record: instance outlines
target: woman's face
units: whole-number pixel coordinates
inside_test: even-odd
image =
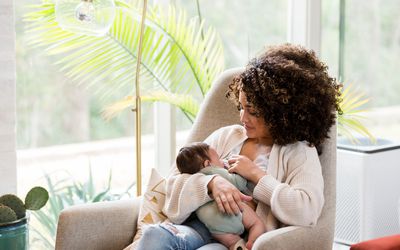
[[[247,137],[254,139],[258,139],[260,143],[263,143],[268,145],[272,145],[273,141],[268,128],[265,123],[263,117],[256,116],[255,110],[252,105],[248,103],[244,92],[240,91],[239,95],[240,111],[240,119],[242,123],[246,130]]]

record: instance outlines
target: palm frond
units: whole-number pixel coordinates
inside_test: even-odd
[[[106,120],[109,120],[113,118],[118,115],[121,111],[125,110],[128,108],[133,108],[135,105],[135,97],[131,96],[126,96],[125,98],[114,103],[110,105],[106,108],[103,110],[102,115]]]
[[[191,95],[179,94],[163,91],[156,91],[158,92],[153,92],[147,95],[142,97],[143,101],[148,101],[152,102],[159,101],[168,103],[174,105],[179,108],[181,109],[191,122],[193,122],[196,116],[199,109],[199,104]]]
[[[192,123],[199,109],[199,104],[192,96],[183,94],[179,94],[158,90],[160,91],[155,91],[141,97],[142,101],[153,102],[159,101],[168,103],[174,105],[182,110],[182,111]],[[108,120],[113,118],[117,115],[123,110],[129,108],[133,108],[135,105],[135,97],[131,96],[127,96],[122,100],[118,101],[104,109],[102,114],[104,118]]]
[[[353,144],[359,143],[359,140],[354,136],[353,132],[356,132],[360,134],[369,138],[371,142],[375,142],[377,140],[375,138],[364,125],[361,121],[362,119],[366,119],[365,117],[359,114],[368,110],[359,108],[369,102],[369,98],[365,98],[365,94],[361,92],[356,91],[351,83],[348,87],[341,89],[341,101],[339,104],[341,109],[343,113],[338,115],[338,134],[347,137]]]
[[[150,13],[149,18],[157,28],[167,36],[172,42],[171,46],[176,47],[180,50],[186,60],[189,67],[195,78],[196,82],[204,96],[209,89],[214,78],[222,71],[224,66],[223,61],[223,49],[222,44],[213,28],[204,29],[204,22],[200,23],[197,23],[197,19],[192,19],[188,20],[186,13],[181,10],[176,10],[174,6],[170,6],[166,14],[161,8],[154,8]],[[204,38],[201,37],[202,29],[205,30],[205,34]],[[176,83],[175,88],[180,87]]]

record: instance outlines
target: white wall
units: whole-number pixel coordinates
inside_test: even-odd
[[[15,36],[13,0],[1,0],[0,3],[0,194],[7,193],[16,193],[17,184],[16,177],[16,145],[15,141],[16,131],[16,86],[15,82],[16,78]]]

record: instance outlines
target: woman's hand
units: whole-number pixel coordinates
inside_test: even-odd
[[[211,191],[213,197],[217,204],[220,211],[224,213],[232,214],[239,214],[243,209],[241,206],[242,201],[251,201],[253,197],[245,195],[238,190],[235,186],[228,181],[222,177],[217,175],[209,182],[208,186],[208,190]]]
[[[233,155],[228,161],[228,163],[232,166],[227,170],[231,173],[236,173],[255,184],[257,184],[259,180],[260,179],[267,174],[261,169],[252,161],[247,157],[242,155]]]

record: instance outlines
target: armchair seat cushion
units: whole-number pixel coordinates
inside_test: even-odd
[[[128,200],[101,202],[77,205],[65,209],[60,213],[57,229],[56,246],[54,247],[58,250],[81,250],[94,249],[98,250],[121,249],[130,244],[136,232],[138,213],[139,215],[140,197]]]

